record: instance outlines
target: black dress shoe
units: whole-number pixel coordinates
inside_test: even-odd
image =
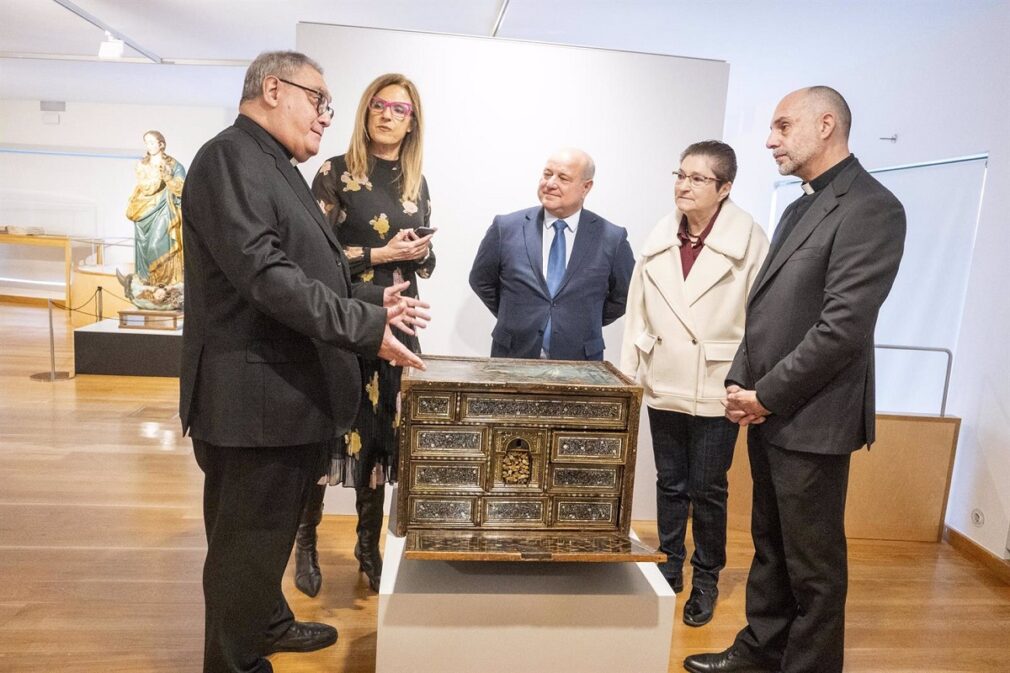
[[[309,652],[319,650],[334,644],[337,640],[338,636],[337,630],[333,627],[322,623],[294,621],[291,626],[285,633],[266,648],[265,656],[279,652]]]
[[[712,619],[719,590],[715,587],[707,589],[701,589],[693,586],[691,594],[684,607],[683,614],[683,622],[690,626],[698,627],[708,623]]]
[[[683,667],[691,673],[775,673],[775,669],[765,667],[757,661],[732,646],[724,652],[693,655],[687,657],[684,661]]]

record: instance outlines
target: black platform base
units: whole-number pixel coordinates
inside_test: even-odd
[[[120,329],[115,320],[104,320],[97,323],[76,329],[74,335],[75,370],[77,375],[88,374],[142,376],[179,377],[182,346],[182,331],[130,329]]]

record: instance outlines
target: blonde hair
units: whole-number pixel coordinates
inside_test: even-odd
[[[371,169],[371,158],[368,150],[370,141],[367,129],[370,101],[382,89],[391,85],[401,86],[407,91],[413,107],[411,117],[413,124],[411,131],[407,133],[402,142],[399,155],[401,199],[415,201],[419,198],[422,180],[423,138],[423,117],[420,96],[413,82],[400,73],[388,73],[378,77],[366,88],[360,100],[355,117],[354,127],[346,156],[346,162],[350,175],[357,179],[367,178]]]

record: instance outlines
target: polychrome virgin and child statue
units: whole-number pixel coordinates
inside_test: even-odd
[[[137,183],[129,199],[126,216],[135,223],[135,273],[120,277],[128,298],[139,308],[157,310],[181,310],[183,297],[183,251],[181,205],[181,195],[186,171],[179,162],[165,152],[166,142],[160,131],[152,130],[144,134],[146,153],[135,169]]]

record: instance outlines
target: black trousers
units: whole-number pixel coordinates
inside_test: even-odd
[[[844,516],[850,455],[823,455],[783,449],[766,442],[759,426],[750,426],[748,437],[748,449],[753,483],[752,535],[756,551],[747,581],[746,596],[747,626],[737,635],[736,646],[784,673],[841,673],[843,667],[847,562]]]
[[[685,540],[689,509],[692,506],[692,532],[695,550],[690,559],[693,569],[692,586],[710,590],[717,586],[719,575],[726,562],[727,509],[728,489],[727,473],[731,464],[740,427],[723,417],[703,417],[649,407],[648,411],[657,473],[657,522],[661,551],[667,555],[667,560],[658,566],[668,580],[680,580],[686,555]]]
[[[301,513],[311,485],[323,474],[326,443],[280,447],[219,447],[194,438],[194,454],[205,475],[204,496],[204,517],[208,546],[203,576],[205,604],[205,634],[204,673],[269,673],[273,669],[263,655],[266,646],[289,629],[294,617],[281,591],[281,580],[291,552]]]

